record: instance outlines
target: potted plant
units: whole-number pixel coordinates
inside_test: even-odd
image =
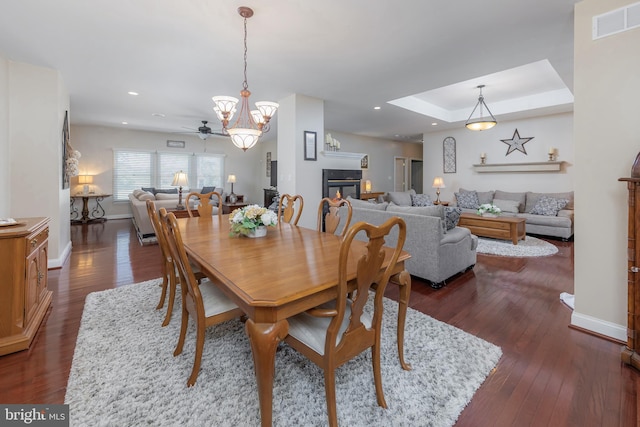
[[[267,232],[266,226],[273,226],[277,225],[277,214],[269,209],[256,205],[249,205],[242,208],[234,210],[229,217],[229,221],[231,225],[231,229],[230,234],[235,236],[242,235],[249,237],[261,237],[266,236]]]
[[[477,214],[484,217],[498,217],[501,212],[500,208],[499,208],[495,205],[487,203],[488,204],[484,204],[480,205],[477,211]]]

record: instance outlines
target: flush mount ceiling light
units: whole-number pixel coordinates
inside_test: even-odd
[[[249,97],[251,94],[248,89],[247,78],[247,19],[253,16],[253,10],[247,7],[239,7],[238,12],[244,19],[244,77],[243,88],[240,93],[241,95],[241,103],[239,115],[235,123],[230,128],[228,125],[236,110],[236,105],[239,99],[228,96],[215,96],[211,99],[215,102],[214,111],[222,123],[224,132],[229,134],[235,146],[246,151],[255,145],[262,133],[269,131],[269,121],[275,114],[279,106],[277,103],[266,101],[256,102],[255,104],[258,110],[250,111],[249,104]]]
[[[482,94],[482,89],[486,85],[478,85],[477,88],[480,89],[480,94],[478,100],[478,102],[474,108],[465,124],[465,127],[470,130],[481,131],[489,129],[495,126],[497,122],[495,118],[491,113],[488,107],[484,101],[484,98]],[[479,115],[474,119],[474,114],[478,108],[479,106]],[[483,107],[489,115],[488,117],[484,117],[483,112]]]

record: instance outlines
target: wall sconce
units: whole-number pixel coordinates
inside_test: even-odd
[[[443,181],[443,178],[438,176],[439,177],[435,177],[433,181],[432,188],[436,188],[436,193],[437,197],[435,202],[433,203],[436,204],[440,204],[440,198],[439,200],[440,193],[440,189],[442,188],[446,188],[446,187]]]
[[[83,194],[87,195],[88,194],[90,193],[90,186],[93,182],[93,176],[89,175],[79,175],[78,178],[78,183],[82,185],[83,185]]]
[[[187,174],[181,171],[175,173],[173,181],[171,185],[179,187],[179,197],[178,204],[176,207],[177,210],[183,210],[185,209],[182,203],[182,190],[183,186],[188,186],[188,179]]]
[[[370,193],[372,189],[372,184],[370,180],[366,180],[364,185],[365,191],[366,193]]]

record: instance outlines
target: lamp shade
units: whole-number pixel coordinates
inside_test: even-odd
[[[180,171],[175,173],[173,181],[171,185],[174,186],[180,186],[180,187],[184,186],[188,186],[188,179],[187,174],[182,171]]]
[[[79,175],[78,178],[78,183],[81,184],[92,184],[93,182],[93,176],[91,175]]]
[[[233,174],[229,174],[228,177],[227,182],[230,183],[236,183],[236,176]]]
[[[372,186],[372,184],[370,180],[366,180],[365,183],[365,192],[371,192]]]
[[[479,131],[487,130],[495,126],[497,122],[485,102],[482,93],[482,89],[486,85],[478,85],[477,87],[480,91],[478,101],[465,124],[465,127],[470,130]],[[484,115],[484,109],[488,113],[488,117]],[[479,112],[479,116],[474,116],[477,110]]]
[[[446,188],[445,184],[444,183],[443,178],[438,176],[439,177],[435,177],[433,181],[432,188]]]

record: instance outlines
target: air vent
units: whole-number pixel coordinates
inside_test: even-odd
[[[603,14],[593,17],[593,32],[592,36],[594,40],[639,27],[640,27],[640,2]]]

